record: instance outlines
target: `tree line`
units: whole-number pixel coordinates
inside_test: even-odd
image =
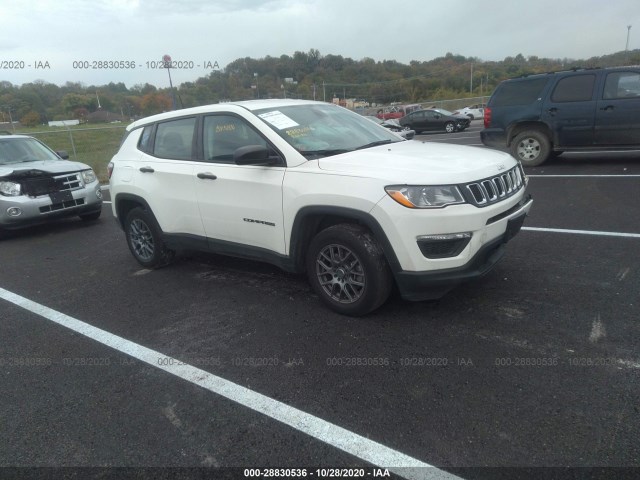
[[[478,58],[448,53],[444,56],[427,61],[415,61],[405,64],[392,60],[375,61],[371,57],[358,60],[333,54],[321,55],[317,48],[305,52],[296,51],[293,55],[269,56],[257,59],[247,57],[237,59],[226,66],[194,81],[182,83],[172,91],[167,88],[160,89],[148,83],[134,85],[129,88],[122,82],[98,86],[69,81],[61,86],[39,80],[17,86],[7,81],[0,81],[0,113],[2,121],[19,120],[25,125],[36,125],[50,120],[77,119],[84,121],[100,108],[118,114],[127,119],[140,117],[171,110],[174,104],[179,108],[229,101],[263,98],[298,98],[330,101],[334,98],[353,98],[376,104],[387,104],[391,102],[417,103],[423,101],[482,96],[488,96],[500,81],[523,75],[575,68],[616,66],[640,63],[640,49],[581,60],[540,58],[536,56],[525,57],[521,54],[498,61],[483,61]]]

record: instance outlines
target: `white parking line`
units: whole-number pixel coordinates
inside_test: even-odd
[[[386,468],[403,477],[413,480],[456,480],[458,477],[435,467],[307,413],[195,367],[188,365],[158,352],[54,310],[6,290],[0,287],[0,298],[109,347],[249,408],[272,418],[347,453],[379,467]]]
[[[550,228],[528,227],[522,227],[521,230],[558,233],[579,234],[583,235],[604,236],[616,237],[633,238],[640,238],[640,234],[632,233],[611,232],[601,231],[580,230],[562,229]]]

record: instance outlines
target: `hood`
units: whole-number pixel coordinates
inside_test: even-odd
[[[412,140],[395,143],[323,158],[318,163],[320,169],[338,174],[378,178],[392,184],[429,184],[433,185],[465,183],[496,175],[515,166],[518,162],[507,153],[483,148],[440,143],[431,143]]]
[[[41,172],[47,174],[60,174],[85,170],[90,169],[88,165],[78,162],[63,160],[56,160],[52,161],[38,161],[22,163],[16,163],[0,165],[0,177],[4,177],[12,175],[29,175],[28,172]]]

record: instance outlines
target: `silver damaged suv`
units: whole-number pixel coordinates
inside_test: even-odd
[[[100,217],[102,205],[102,195],[99,183],[93,170],[86,164],[67,160],[68,156],[65,152],[55,152],[35,138],[22,135],[0,135],[0,238],[6,230],[17,229],[62,217],[77,216],[84,220],[95,220]]]

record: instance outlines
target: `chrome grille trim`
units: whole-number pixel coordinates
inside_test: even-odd
[[[468,192],[473,203],[478,206],[484,206],[498,202],[511,196],[516,193],[524,187],[523,178],[517,166],[508,171],[496,176],[470,183],[465,185]]]
[[[73,173],[53,177],[59,186],[59,191],[70,191],[77,190],[83,188],[83,184],[80,173]]]

